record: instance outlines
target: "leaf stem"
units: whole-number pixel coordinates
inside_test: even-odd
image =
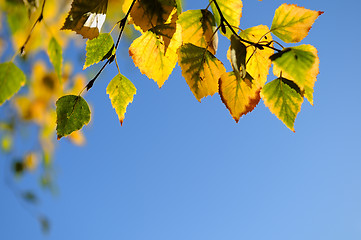
[[[79,94],[80,96],[84,90],[87,89],[88,92],[92,87],[94,83],[99,76],[108,64],[112,63],[114,60],[116,56],[116,51],[118,47],[120,40],[121,37],[123,33],[127,20],[128,17],[136,1],[137,0],[133,0],[124,18],[118,22],[120,24],[119,29],[120,27],[120,31],[115,45],[115,50],[114,54],[111,55],[103,66],[93,78],[87,84]],[[119,71],[119,68],[117,64],[118,69]]]
[[[213,0],[213,2],[215,5],[219,14],[221,19],[220,20],[220,25],[224,24],[225,23],[229,28],[235,36],[237,36],[238,39],[243,42],[252,45],[257,48],[261,50],[263,50],[265,46],[266,47],[272,49],[278,52],[281,52],[281,50],[268,45],[269,44],[263,44],[252,42],[242,38],[238,35],[234,29],[230,24],[225,18],[216,0]]]
[[[42,6],[41,11],[39,16],[33,25],[27,38],[24,43],[20,49],[20,55],[23,55],[24,53],[25,47],[28,42],[30,39],[33,31],[37,24],[38,23],[40,23],[43,19],[44,8],[45,6],[46,0],[44,0]]]

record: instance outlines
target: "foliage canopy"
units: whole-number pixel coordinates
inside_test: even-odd
[[[121,123],[124,121],[126,110],[136,94],[136,88],[130,79],[121,74],[117,61],[117,51],[121,37],[130,31],[131,27],[140,32],[140,36],[132,40],[128,53],[139,70],[160,87],[166,82],[177,63],[181,66],[182,74],[195,98],[200,102],[205,97],[219,93],[220,98],[236,122],[255,108],[262,99],[271,112],[277,116],[290,130],[294,131],[294,123],[305,97],[313,105],[313,90],[319,70],[319,60],[316,48],[307,44],[283,46],[290,43],[298,43],[306,37],[315,21],[323,12],[306,9],[293,4],[283,4],[276,9],[271,26],[263,25],[242,29],[240,25],[243,4],[241,0],[210,0],[204,2],[204,9],[182,11],[182,0],[73,0],[70,5],[64,0],[57,1],[53,0],[8,0],[0,2],[0,7],[6,18],[15,52],[13,57],[0,64],[0,106],[16,110],[10,119],[1,119],[1,127],[4,132],[2,143],[3,152],[11,151],[11,138],[17,119],[38,124],[43,157],[36,157],[33,152],[26,155],[24,159],[42,158],[46,169],[50,168],[53,149],[53,136],[56,128],[58,139],[67,136],[76,144],[81,144],[85,141],[80,129],[90,121],[90,109],[85,99],[81,96],[85,91],[89,91],[108,65],[115,64],[119,72],[110,82],[106,91]],[[103,61],[103,66],[95,76],[86,83],[86,78],[82,75],[72,76],[71,65],[63,60],[63,52],[68,47],[69,39],[74,36],[74,32],[87,39],[86,46],[86,56],[83,69]],[[27,61],[33,55],[44,49],[53,68],[49,70],[42,61]],[[33,169],[36,161],[16,161],[16,172]],[[228,39],[229,49],[227,53],[217,53],[219,32],[222,39]],[[216,55],[225,54],[233,68],[228,71]],[[42,180],[43,185],[50,185],[49,171],[45,170]],[[114,25],[110,32],[100,33],[104,23]],[[24,74],[24,66],[31,69],[29,74]],[[114,42],[113,35],[118,25],[117,37]],[[269,70],[273,66],[273,77],[269,75]],[[21,57],[25,62],[16,61]],[[3,103],[10,101],[11,105]]]

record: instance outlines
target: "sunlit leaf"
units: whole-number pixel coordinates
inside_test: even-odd
[[[175,0],[148,0],[144,1],[136,1],[131,11],[130,15],[132,19],[132,23],[139,27],[144,32],[145,32],[157,25],[163,25],[171,22],[173,16],[177,17],[177,4]]]
[[[207,96],[212,95],[218,91],[218,81],[222,74],[225,73],[225,69],[222,63],[210,52],[204,48],[198,47],[192,44],[188,43],[183,45],[179,48],[179,64],[182,70],[182,74],[189,86],[194,95],[199,102],[202,98]]]
[[[260,87],[263,87],[267,80],[267,75],[269,74],[269,70],[271,66],[271,60],[268,58],[275,52],[272,49],[265,47],[262,50],[253,46],[249,44],[245,43],[247,49],[246,66],[247,72],[251,75],[253,79],[253,83]],[[257,43],[262,42],[262,43],[267,42],[272,42],[272,37],[267,26],[260,25],[258,26],[252,27],[245,30],[241,31],[239,35],[244,39]],[[269,46],[273,47],[273,42]]]
[[[52,37],[49,43],[48,50],[48,52],[49,58],[54,67],[55,71],[57,74],[59,81],[61,80],[62,72],[62,49],[60,45],[57,40],[53,37],[53,39]]]
[[[265,104],[270,110],[274,114],[290,129],[294,132],[294,123],[297,115],[300,111],[303,100],[303,95],[299,87],[293,82],[287,79],[283,78],[278,78],[265,85],[261,91],[261,96]]]
[[[36,100],[41,101],[44,106],[48,104],[50,99],[54,99],[58,98],[58,95],[61,91],[61,84],[57,77],[55,73],[49,69],[48,69],[44,62],[39,61],[34,64],[33,68],[32,77],[32,81],[30,87],[34,96]]]
[[[272,24],[271,31],[278,37],[282,40],[287,43],[295,43],[300,41],[306,37],[313,24],[318,17],[324,12],[320,11],[315,11],[303,8],[293,4],[282,4],[276,11]]]
[[[305,95],[311,104],[313,104],[313,88],[316,81],[316,78],[319,72],[319,60],[316,48],[310,45],[301,45],[296,47],[286,48],[282,52],[272,55],[271,58],[274,64],[273,71],[276,76],[281,76],[290,80],[294,82],[299,86],[302,91],[305,90]]]
[[[1,141],[1,150],[6,153],[10,152],[13,146],[13,139],[12,135],[8,134],[4,134],[6,135],[2,136]]]
[[[183,43],[191,43],[196,46],[206,48],[213,54],[215,54],[217,49],[218,43],[218,36],[215,32],[216,28],[215,20],[213,14],[207,10],[201,9],[203,10],[189,10],[182,13],[179,17],[178,23],[182,26],[182,39]]]
[[[37,153],[32,152],[28,154],[27,154],[24,159],[24,166],[27,170],[32,171],[36,169],[38,165],[39,161],[39,157]]]
[[[56,103],[57,121],[57,127],[56,127],[58,138],[59,139],[64,136],[71,134],[74,131],[81,129],[84,125],[89,123],[90,119],[90,110],[88,105],[86,101],[80,96],[71,95],[67,95],[58,99]]]
[[[242,16],[242,9],[243,5],[241,0],[217,0],[217,2],[222,13],[224,17],[229,23],[233,28],[238,28],[240,24],[240,20]],[[219,13],[213,1],[214,0],[209,0],[209,2],[212,2],[211,7],[215,17],[217,25],[220,26],[221,22],[221,18]],[[228,27],[226,27],[226,34],[222,33],[222,34],[227,36],[229,38],[230,38],[232,34],[231,29],[230,31]]]
[[[98,36],[100,32],[102,26],[105,20],[108,2],[108,0],[91,0],[93,1],[85,0],[73,0],[72,4],[71,9],[65,21],[64,26],[60,29],[65,30],[72,30],[86,38],[92,39]]]
[[[260,87],[254,84],[252,77],[248,74],[246,74],[245,78],[240,78],[236,76],[235,72],[229,72],[222,75],[219,81],[219,93],[223,102],[226,106],[230,112],[230,113],[237,123],[241,116],[246,114],[254,109],[260,100]]]
[[[177,50],[181,43],[181,34],[180,27],[178,27],[173,23],[164,26],[166,32],[174,32],[168,29],[171,28],[176,28],[176,30],[172,36],[165,34],[160,35],[159,33],[161,25],[157,29],[157,34],[150,30],[146,32],[141,36],[133,41],[129,49],[129,54],[132,58],[135,65],[139,68],[142,73],[147,75],[147,77],[152,79],[161,87],[168,78],[176,64],[177,60]],[[166,45],[166,40],[169,41],[169,45]],[[169,36],[171,39],[169,40]]]
[[[86,46],[86,60],[83,69],[87,68],[88,67],[93,64],[97,63],[108,58],[112,55],[114,48],[114,42],[112,36],[108,33],[103,33],[94,39],[90,40],[87,41]]]
[[[14,63],[10,62],[5,62],[7,63],[1,63],[0,66],[0,105],[13,96],[25,83],[26,79],[25,75]]]
[[[133,98],[136,93],[136,89],[132,82],[122,75],[118,73],[111,81],[107,87],[106,91],[111,101],[113,108],[115,108],[117,114],[120,122],[122,126],[122,124],[124,119],[127,106],[133,101]]]

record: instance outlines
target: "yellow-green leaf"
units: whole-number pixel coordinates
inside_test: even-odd
[[[271,31],[278,37],[282,40],[287,43],[294,43],[299,42],[307,36],[310,29],[315,21],[323,12],[306,9],[298,6],[294,4],[282,4],[276,11],[272,24]]]
[[[56,127],[58,139],[80,129],[86,124],[88,124],[90,120],[90,111],[89,107],[87,103],[81,96],[69,95],[65,95],[57,100],[56,104],[57,122],[57,127]]]
[[[285,78],[289,79],[293,81],[299,86],[302,91],[305,91],[305,95],[311,104],[313,104],[313,88],[316,81],[316,78],[319,72],[319,59],[317,53],[317,49],[310,45],[301,45],[296,47],[286,48],[281,52],[275,54],[271,56],[271,60],[272,60],[274,64],[273,71],[276,76],[281,76]]]
[[[129,53],[132,58],[134,63],[140,70],[144,74],[149,78],[153,79],[157,83],[160,88],[168,78],[176,64],[177,60],[177,50],[181,44],[181,34],[180,27],[174,23],[170,23],[162,26],[159,26],[155,29],[151,29],[138,38],[134,40],[129,49]],[[164,29],[163,34],[160,28]],[[174,32],[170,37],[169,33],[171,33]]]
[[[178,51],[179,59],[179,64],[182,70],[182,74],[194,95],[199,102],[204,97],[212,95],[218,91],[218,81],[222,74],[225,73],[225,69],[222,63],[210,52],[204,48],[198,47],[192,44],[188,43],[181,46]]]
[[[62,72],[61,74],[62,68],[62,49],[60,45],[57,40],[54,37],[50,40],[48,48],[48,53],[50,61],[51,62],[58,77],[59,81],[61,80]]]
[[[241,0],[217,0],[217,2],[222,13],[224,17],[229,23],[232,27],[237,28],[239,27],[240,23],[240,19],[242,16],[242,9],[243,5]],[[217,25],[220,26],[221,22],[220,14],[219,13],[215,5],[213,0],[209,0],[210,3],[211,1],[211,7],[214,14]],[[230,38],[232,34],[231,30],[229,30],[227,26],[226,28],[226,33],[227,34],[221,33],[229,38]]]
[[[253,83],[260,87],[263,87],[267,80],[268,73],[271,66],[271,61],[269,58],[275,51],[271,49],[266,47],[262,50],[261,50],[249,44],[245,43],[247,49],[246,66],[247,72],[251,75],[253,79]],[[240,36],[244,39],[257,43],[262,42],[272,42],[272,37],[267,26],[261,25],[252,27],[240,32]],[[273,43],[269,44],[272,48]]]
[[[196,46],[206,48],[213,54],[215,54],[217,49],[218,43],[218,36],[215,32],[216,28],[215,20],[213,14],[207,10],[201,9],[203,10],[189,10],[182,13],[179,17],[178,23],[182,26],[182,39],[183,43],[191,43]]]
[[[114,42],[112,36],[108,33],[102,33],[97,37],[91,40],[88,40],[86,44],[86,60],[83,69],[85,69],[93,64],[95,64],[99,62],[109,58],[111,56],[114,51]]]
[[[64,26],[60,29],[65,30],[72,30],[86,38],[92,39],[98,36],[100,32],[102,26],[105,20],[108,2],[108,0],[91,0],[93,1],[85,0],[73,0],[72,4],[71,9],[65,21]]]
[[[10,98],[25,84],[26,80],[25,74],[13,63],[11,62],[7,62],[5,63],[1,63],[0,66],[0,105]]]
[[[117,114],[120,122],[122,126],[127,106],[131,103],[132,103],[134,95],[136,94],[136,89],[132,82],[122,75],[120,74],[119,74],[113,78],[107,87],[106,91],[111,101],[113,108],[115,108]]]
[[[246,114],[254,109],[260,100],[260,87],[254,84],[251,76],[247,73],[244,79],[237,77],[234,71],[226,73],[224,73],[221,77],[219,81],[219,93],[223,102],[226,106],[230,112],[230,113],[237,123],[241,116]]]
[[[293,82],[287,79],[283,78],[278,78],[269,83],[266,84],[261,91],[261,96],[265,104],[270,110],[274,114],[290,129],[294,132],[294,123],[297,115],[300,111],[303,100],[303,95],[299,87]]]

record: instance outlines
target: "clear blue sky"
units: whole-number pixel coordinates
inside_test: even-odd
[[[320,72],[315,88],[315,103],[313,107],[305,101],[295,123],[296,134],[292,132],[265,107],[262,101],[252,113],[242,118],[237,125],[217,95],[207,98],[200,103],[195,99],[177,67],[160,91],[155,83],[139,73],[128,56],[125,42],[118,55],[123,55],[120,65],[122,73],[134,82],[138,90],[133,103],[129,106],[123,127],[119,123],[116,115],[105,92],[106,85],[117,72],[111,66],[85,97],[92,106],[92,123],[83,129],[88,142],[85,147],[75,147],[65,139],[58,142],[55,161],[59,194],[55,197],[39,192],[41,199],[39,209],[49,217],[52,225],[50,234],[44,237],[37,223],[20,205],[1,180],[0,183],[0,240],[33,239],[62,239],[186,240],[237,240],[241,239],[254,240],[338,240],[361,240],[361,113],[360,98],[361,80],[360,76],[361,2],[357,0],[332,1],[318,0],[310,1],[244,0],[242,28],[263,24],[271,25],[274,12],[279,5],[286,2],[325,12],[316,22],[309,35],[302,43],[314,45],[319,50]],[[208,1],[187,1],[186,9],[205,7]],[[217,56],[224,60],[226,46],[221,46]]]

